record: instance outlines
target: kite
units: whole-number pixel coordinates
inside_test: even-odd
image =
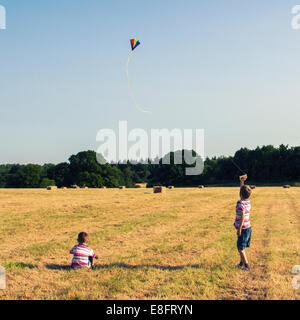
[[[130,95],[137,109],[142,112],[152,115],[152,112],[142,109],[137,102],[132,90],[131,83],[129,77],[129,72],[128,70],[132,52],[141,44],[139,40],[136,38],[130,40],[132,50],[128,57],[127,63],[126,66],[126,72],[128,84],[128,87]]]
[[[141,44],[139,40],[135,38],[136,39],[132,39],[130,40],[131,44],[132,51],[133,51]]]

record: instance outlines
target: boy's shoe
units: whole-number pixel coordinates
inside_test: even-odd
[[[245,265],[242,269],[244,271],[250,271],[250,266],[249,265]]]
[[[243,268],[243,263],[240,262],[240,263],[235,266],[238,268]]]

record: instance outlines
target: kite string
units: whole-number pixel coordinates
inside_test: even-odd
[[[151,115],[153,115],[152,112],[142,109],[137,102],[132,89],[130,80],[129,75],[129,65],[131,58],[131,54],[129,54],[128,59],[126,65],[126,72],[128,84],[128,87],[130,95],[137,109],[142,112],[147,113]]]
[[[231,162],[239,169],[241,173],[243,173],[244,176],[245,174],[245,173],[235,162],[232,158],[230,158]]]

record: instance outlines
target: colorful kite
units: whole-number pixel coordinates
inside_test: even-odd
[[[131,44],[132,51],[136,49],[141,43],[140,42],[137,38],[132,39],[130,40]]]
[[[152,115],[153,114],[149,111],[142,109],[138,104],[132,90],[130,81],[129,77],[129,73],[128,69],[131,57],[131,53],[141,44],[139,40],[136,38],[130,40],[131,46],[132,51],[131,52],[128,57],[127,63],[126,66],[126,72],[128,83],[128,87],[130,95],[137,109],[142,112],[147,113]]]

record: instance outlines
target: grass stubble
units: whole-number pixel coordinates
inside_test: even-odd
[[[239,192],[239,188],[191,188],[170,190],[163,194],[153,194],[149,189],[115,189],[61,190],[51,191],[34,189],[0,190],[0,264],[6,268],[7,278],[7,290],[0,290],[0,299],[189,299],[300,299],[299,291],[293,289],[291,283],[293,277],[291,270],[294,265],[300,264],[300,248],[298,236],[300,229],[300,188],[283,189],[275,187],[266,187],[253,190],[251,219],[253,228],[252,244],[248,254],[252,268],[249,273],[234,268],[239,261],[236,249],[236,234],[233,224],[235,216],[235,206]],[[73,271],[69,269],[71,258],[69,251],[76,242],[77,233],[85,230],[90,236],[90,245],[100,257],[93,270]]]

